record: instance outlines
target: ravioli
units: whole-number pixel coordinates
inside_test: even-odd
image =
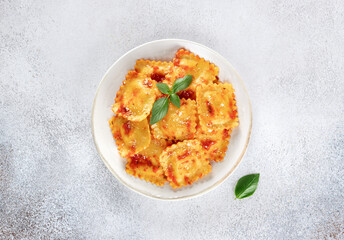
[[[173,85],[173,83],[174,83],[176,79],[181,78],[185,76],[185,71],[181,68],[173,65],[172,71],[165,76],[166,78],[166,84],[168,84],[171,89]]]
[[[219,71],[218,67],[203,58],[200,58],[199,56],[192,53],[184,49],[179,49],[177,52],[173,61],[174,65],[181,68],[183,70],[183,74],[178,74],[183,76],[188,75],[193,75],[193,80],[190,86],[186,90],[195,92],[198,85],[203,85],[210,84],[217,80],[216,76],[217,76]]]
[[[239,125],[238,119],[237,110],[234,91],[231,84],[227,83],[218,83],[220,84],[199,85],[196,92],[197,104],[197,109],[198,111],[200,124],[203,130],[208,132],[217,129],[230,129],[235,127]]]
[[[141,59],[136,61],[136,63],[135,68],[136,72],[145,74],[145,75],[150,77],[153,80],[157,82],[164,82],[169,81],[166,79],[166,75],[171,74],[173,71],[174,66],[172,62],[150,61],[152,60],[150,60]]]
[[[185,186],[192,183],[202,177],[208,174],[211,170],[211,166],[209,162],[206,158],[204,152],[200,143],[198,140],[185,140],[169,147],[164,150],[160,157],[160,163],[171,186],[174,188]]]
[[[127,157],[138,153],[148,147],[151,141],[151,137],[148,123],[147,118],[139,122],[133,122],[119,116],[115,116],[110,119],[109,123],[112,133],[118,147],[118,151],[122,157]]]
[[[123,84],[117,94],[113,108],[113,112],[129,120],[134,121],[141,121],[145,119],[149,114],[155,101],[157,94],[157,90],[154,81],[150,80],[152,79],[141,73],[138,73],[134,71],[129,71]]]
[[[199,127],[197,130],[196,138],[200,141],[201,145],[204,150],[207,160],[212,161],[218,162],[223,160],[226,153],[229,142],[231,131],[231,129],[225,129],[215,130],[210,133],[205,132]]]
[[[129,174],[160,186],[164,184],[167,181],[162,167],[160,166],[159,159],[160,155],[167,146],[167,142],[163,139],[156,139],[152,138],[150,144],[147,148],[132,156],[128,158],[128,162],[126,165],[126,172]]]
[[[154,137],[160,139],[160,138],[174,140],[183,140],[195,138],[194,137],[196,130],[196,123],[197,117],[196,102],[193,100],[189,100],[181,99],[181,105],[179,109],[171,103],[169,103],[169,109],[167,115],[163,119],[156,123],[151,126],[152,133]]]

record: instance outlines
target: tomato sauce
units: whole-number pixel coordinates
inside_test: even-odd
[[[183,90],[177,93],[177,94],[180,98],[189,99],[195,100],[196,98],[195,93],[194,91],[189,89],[190,90]]]
[[[129,166],[134,169],[140,167],[140,166],[144,166],[153,167],[151,160],[145,156],[141,154],[136,154],[129,158],[131,159]]]
[[[229,130],[227,129],[225,129],[223,133],[223,140],[227,139],[229,136]]]
[[[129,112],[129,109],[122,104],[119,108],[118,111],[119,113],[126,114]]]
[[[237,114],[237,111],[235,110],[233,111],[229,114],[229,115],[231,119],[235,119]]]
[[[178,159],[180,160],[185,158],[190,155],[190,151],[186,151],[184,154],[179,156]]]
[[[120,133],[119,132],[115,132],[113,135],[114,139],[118,140],[122,140],[122,137]]]
[[[143,85],[144,85],[150,88],[151,88],[153,84],[154,83],[150,80],[147,79],[143,81]]]
[[[201,141],[201,144],[204,149],[209,150],[210,147],[216,143],[217,142],[208,139],[207,140]]]
[[[208,101],[206,102],[208,111],[210,115],[214,115],[214,109],[210,102]]]
[[[123,127],[124,131],[127,136],[130,132],[131,130],[131,125],[129,121],[125,123],[124,122]]]
[[[179,186],[178,182],[177,182],[176,178],[173,174],[173,170],[171,165],[169,165],[167,169],[167,175],[175,184]]]
[[[153,73],[152,75],[151,73],[151,79],[154,80],[159,83],[160,82],[161,82],[165,79],[165,75],[157,73]]]

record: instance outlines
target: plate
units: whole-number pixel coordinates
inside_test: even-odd
[[[101,81],[96,93],[92,110],[92,128],[93,138],[97,149],[104,163],[114,176],[123,184],[134,191],[149,197],[164,200],[174,200],[190,198],[206,193],[218,186],[228,178],[238,166],[242,159],[246,150],[250,137],[252,122],[251,104],[243,82],[238,74],[229,62],[219,54],[213,50],[198,43],[186,40],[176,39],[164,39],[146,43],[131,50],[118,59],[108,70]],[[128,71],[134,69],[135,63],[137,59],[163,60],[168,61],[172,60],[176,52],[179,48],[184,48],[215,64],[219,67],[219,79],[224,82],[228,82],[232,84],[235,90],[240,125],[233,130],[225,158],[222,162],[212,163],[212,171],[207,175],[198,181],[189,186],[176,189],[172,189],[168,183],[161,187],[155,185],[127,174],[125,170],[126,159],[119,156],[108,122],[113,115],[112,108],[116,94],[120,87]]]

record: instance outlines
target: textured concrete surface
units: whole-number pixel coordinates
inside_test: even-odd
[[[0,9],[0,239],[255,239],[344,239],[344,1],[147,1],[14,1],[0,0]],[[106,168],[97,153],[92,139],[90,121],[92,101],[99,81],[109,66],[125,52],[142,43],[162,38],[182,38],[202,43],[218,51],[232,63],[244,79],[252,101],[254,121],[251,142],[243,162],[231,177],[217,189],[199,198],[177,202],[162,202],[139,195],[121,185]],[[261,172],[261,179],[257,191],[252,197],[244,200],[234,200],[235,182],[242,176],[254,172]]]

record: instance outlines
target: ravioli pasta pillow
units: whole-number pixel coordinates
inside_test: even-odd
[[[113,108],[113,112],[129,120],[134,121],[141,121],[145,119],[149,114],[156,98],[157,92],[155,82],[151,80],[151,78],[141,73],[138,73],[134,71],[130,71],[126,77],[126,79],[117,94]]]
[[[193,75],[193,81],[187,90],[191,90],[191,91],[195,92],[198,85],[203,85],[210,84],[217,80],[216,76],[217,76],[219,71],[218,67],[203,58],[200,58],[199,56],[192,53],[184,49],[177,50],[177,52],[173,61],[174,65],[179,67],[183,70],[185,75]]]
[[[196,92],[197,104],[197,108],[199,116],[200,125],[204,131],[209,131],[216,129],[230,129],[239,125],[238,121],[237,110],[234,91],[231,84],[225,83],[218,83],[220,84],[199,85]]]
[[[209,161],[213,161],[218,162],[223,160],[228,147],[231,131],[231,129],[225,129],[215,130],[210,133],[208,133],[204,131],[199,127],[197,130],[196,137],[200,142],[202,147],[204,150],[206,157]]]
[[[119,116],[115,116],[110,119],[109,123],[112,133],[118,147],[118,151],[122,157],[127,157],[135,154],[143,150],[148,147],[151,141],[151,137],[148,123],[147,118],[139,122],[133,122]]]
[[[150,144],[147,148],[132,156],[128,158],[128,162],[126,166],[126,172],[129,174],[160,186],[164,184],[167,181],[163,170],[159,162],[159,158],[164,149],[167,147],[167,142],[163,139],[156,139],[152,138]]]
[[[173,71],[174,66],[172,62],[168,62],[154,61],[143,59],[141,59],[136,61],[135,69],[137,73],[142,73],[149,77],[153,80],[157,82],[163,82],[168,83],[169,81],[166,77],[167,75],[172,73]]]
[[[166,148],[164,152],[160,155],[160,163],[163,168],[169,182],[172,187],[175,188],[188,185],[193,183],[193,182],[206,175],[211,171],[211,166],[209,162],[206,158],[203,150],[199,141],[197,140],[187,140],[175,144],[170,147]]]

